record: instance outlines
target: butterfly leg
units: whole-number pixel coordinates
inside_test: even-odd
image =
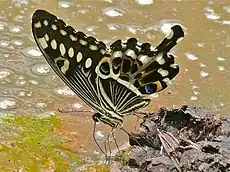
[[[132,133],[130,133],[123,127],[119,128],[126,133],[129,137],[129,138],[133,138],[138,145],[139,146],[146,152],[147,152],[139,142],[137,139],[136,140]]]
[[[109,141],[110,133],[109,135],[104,142],[104,149],[107,156],[106,157],[106,163],[107,161],[109,165],[111,153],[110,143],[109,145],[110,139]],[[107,152],[107,151],[109,151],[109,156]],[[108,144],[108,148],[107,146]]]
[[[115,144],[118,150],[119,150],[119,148],[115,138],[114,132],[116,128],[117,127],[113,127],[107,137],[104,142],[105,151],[107,154],[107,149],[108,147],[109,154],[108,158],[109,157],[108,161],[109,163],[111,156],[112,158],[112,153],[110,143],[110,137],[112,136],[115,142]]]
[[[104,155],[105,155],[105,156],[107,160],[107,155],[100,146],[96,139],[95,135],[96,129],[96,121],[94,122],[93,133],[93,138],[97,146]]]
[[[112,135],[114,142],[116,146],[118,153],[120,151],[117,141],[115,137],[114,133],[113,131]]]

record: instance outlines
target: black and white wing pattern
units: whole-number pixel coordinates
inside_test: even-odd
[[[98,120],[115,127],[117,123],[122,123],[124,115],[144,107],[148,105],[151,99],[151,95],[164,89],[167,87],[167,83],[177,75],[179,71],[179,67],[174,63],[175,57],[168,52],[185,36],[182,28],[178,25],[173,26],[170,32],[160,44],[154,48],[148,43],[138,43],[137,38],[131,38],[126,41],[117,40],[108,48],[104,43],[84,34],[83,32],[77,31],[60,19],[46,11],[42,10],[38,10],[33,14],[32,21],[32,29],[35,40],[39,48],[47,61],[53,69],[72,91],[96,111]]]
[[[123,114],[129,113],[144,107],[148,105],[151,99],[151,95],[164,89],[167,87],[167,83],[176,76],[179,72],[179,66],[175,63],[175,59],[173,55],[169,53],[172,48],[183,39],[184,33],[182,29],[179,25],[173,26],[168,34],[160,44],[154,49],[149,43],[139,43],[136,38],[131,38],[126,41],[116,40],[110,47],[110,57],[103,58],[96,69],[101,85],[100,90],[103,90],[105,88],[106,95],[110,96],[106,99],[113,102],[108,104],[111,104],[115,106],[113,107],[118,113]]]
[[[97,76],[94,69],[95,69],[99,62],[106,54],[106,48],[105,44],[99,41],[92,37],[87,37],[84,33],[75,31],[71,26],[68,26],[60,19],[46,11],[42,10],[38,10],[33,14],[32,21],[32,29],[35,40],[39,48],[47,61],[52,68],[57,74],[74,93],[95,110],[99,112],[103,112],[103,109],[101,108],[99,99],[97,95],[95,79]]]

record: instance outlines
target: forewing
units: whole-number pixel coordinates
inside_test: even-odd
[[[72,27],[65,24],[62,20],[51,14],[43,10],[37,10],[34,14],[32,20],[32,27],[33,35],[38,46],[45,58],[49,64],[60,78],[64,81],[73,92],[94,109],[100,112],[102,110],[100,106],[100,102],[97,95],[95,80],[96,77],[95,68],[103,56],[105,56],[106,50],[106,45],[92,37],[87,37],[84,33],[75,31]]]

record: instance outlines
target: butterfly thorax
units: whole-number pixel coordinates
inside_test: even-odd
[[[117,114],[114,112],[107,112],[103,114],[99,113],[95,113],[92,117],[95,122],[99,122],[99,121],[108,125],[112,127],[112,128],[116,128],[122,125],[123,123],[123,117],[118,114]]]

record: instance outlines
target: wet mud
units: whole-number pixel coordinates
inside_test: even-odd
[[[230,171],[230,159],[229,161],[230,153],[230,119],[224,117],[220,117],[219,114],[212,110],[203,108],[182,106],[180,109],[172,109],[160,108],[155,112],[145,116],[138,132],[131,135],[129,140],[131,147],[118,153],[116,160],[111,166],[111,171],[122,172],[179,172],[226,172]]]

